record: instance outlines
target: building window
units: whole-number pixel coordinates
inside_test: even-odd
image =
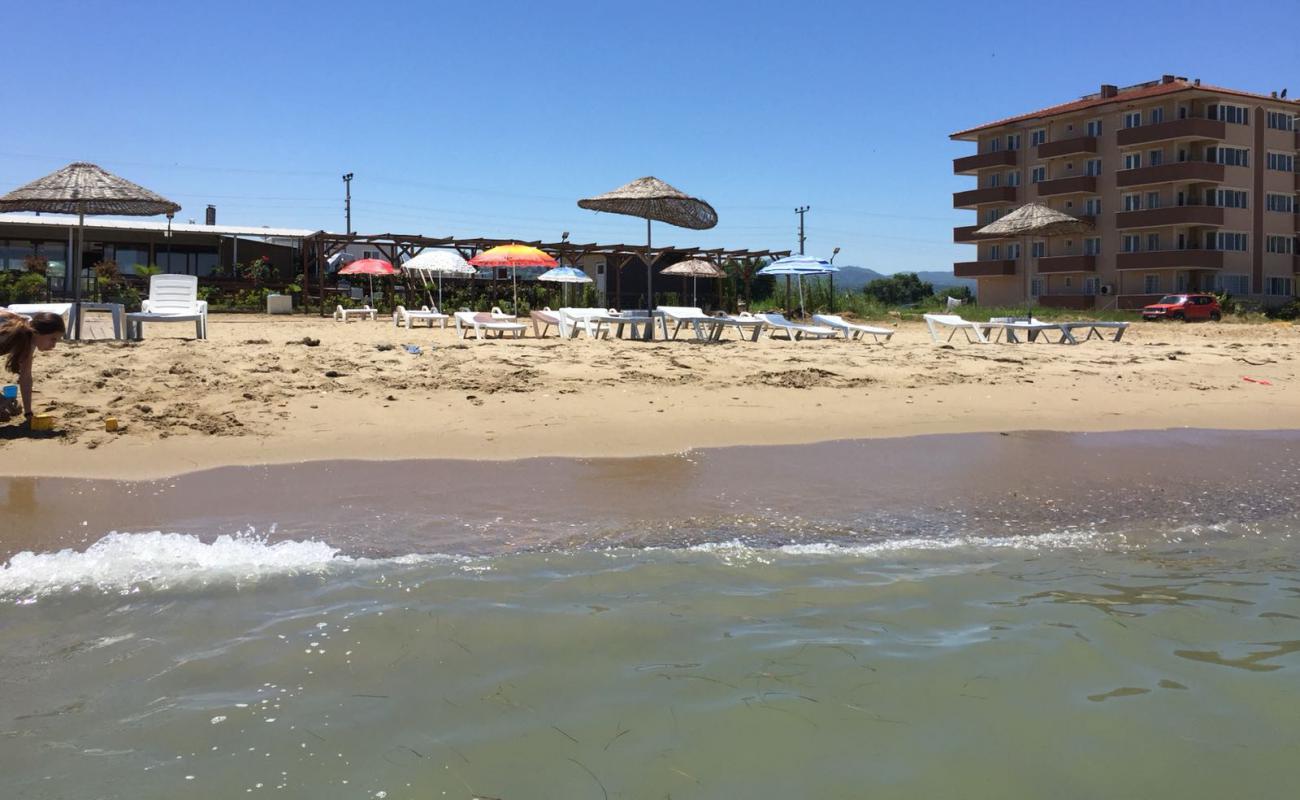
[[[988,222],[990,223],[995,221],[1001,217],[1002,213],[999,209],[993,208],[988,211]]]
[[[1091,216],[1099,216],[1102,212],[1102,207],[1101,198],[1097,197],[1094,197],[1085,199],[1085,214]]]
[[[1250,290],[1249,276],[1245,274],[1232,273],[1216,274],[1211,278],[1211,291],[1224,292],[1234,295],[1240,295],[1249,294]]]
[[[1269,211],[1292,213],[1294,209],[1294,196],[1287,194],[1282,194],[1268,193],[1266,196],[1266,209]]]
[[[1011,151],[1019,150],[1021,145],[1021,134],[1017,133],[1007,135],[1006,139],[1007,143],[1007,149]]]
[[[1142,209],[1140,194],[1134,193],[1123,195],[1123,208],[1125,212],[1137,211]]]
[[[990,188],[995,188],[999,187],[1001,182],[1000,175],[996,173],[990,174],[988,179]]]
[[[1267,124],[1269,128],[1278,130],[1289,131],[1294,130],[1294,116],[1286,112],[1269,111],[1267,115]]]
[[[1159,233],[1149,233],[1147,236],[1146,250],[1151,251],[1158,251],[1161,249],[1160,242],[1160,237]]]
[[[1246,191],[1227,189],[1206,189],[1206,205],[1227,208],[1247,208],[1248,193]]]
[[[1206,248],[1210,250],[1232,251],[1243,252],[1247,251],[1247,233],[1222,232],[1209,231],[1206,237]]]
[[[1291,278],[1283,277],[1273,277],[1271,276],[1266,278],[1265,289],[1267,295],[1278,296],[1291,296],[1293,292],[1292,290],[1293,282]]]
[[[1044,144],[1046,141],[1046,129],[1038,129],[1031,132],[1031,145],[1036,146]]]
[[[1001,256],[1001,246],[995,244],[990,246],[989,251],[989,258],[992,260],[1000,260]]]
[[[1292,254],[1294,247],[1294,238],[1287,236],[1270,235],[1266,237],[1266,252],[1276,254]]]
[[[1084,295],[1095,295],[1098,293],[1099,283],[1099,279],[1096,277],[1086,277],[1084,285]]]
[[[1245,167],[1249,166],[1249,149],[1221,146],[1216,147],[1212,146],[1206,148],[1206,161],[1210,163],[1216,163],[1231,166],[1238,166]]]
[[[1164,109],[1161,107],[1150,108],[1149,115],[1150,124],[1154,125],[1163,122],[1163,113]]]
[[[1149,151],[1148,156],[1148,162],[1150,166],[1160,166],[1163,162],[1163,151],[1158,149]]]
[[[1045,254],[1045,242],[1041,241],[1034,241],[1031,245],[1031,256],[1034,258],[1043,258]]]
[[[997,152],[1001,151],[1001,138],[994,138],[989,141],[989,152]]]
[[[1021,173],[1017,171],[1013,171],[1006,174],[1006,180],[1007,186],[1018,187],[1021,183]]]
[[[1091,237],[1083,240],[1084,251],[1084,255],[1097,256],[1101,255],[1101,237]]]
[[[1139,127],[1142,123],[1142,115],[1140,111],[1126,112],[1124,118],[1124,126],[1126,129]]]
[[[1294,158],[1292,154],[1275,152],[1269,152],[1267,155],[1267,169],[1272,170],[1290,172],[1294,172]]]
[[[1043,166],[1037,166],[1032,168],[1031,175],[1031,183],[1037,184],[1046,180],[1046,168]]]
[[[1007,258],[1011,260],[1019,260],[1021,253],[1021,245],[1018,243],[1012,243],[1007,245]]]
[[[1100,176],[1102,173],[1102,159],[1089,159],[1085,165],[1085,175],[1090,176]]]
[[[1140,248],[1140,236],[1136,234],[1125,234],[1122,238],[1122,251],[1126,253],[1132,253],[1139,252]]]
[[[1212,104],[1207,107],[1207,114],[1208,118],[1234,124],[1249,125],[1249,119],[1248,109],[1242,106],[1222,104]]]
[[[1086,127],[1088,137],[1100,137],[1102,134],[1102,120],[1098,119],[1088,121]]]
[[[1160,276],[1157,274],[1148,274],[1144,276],[1144,294],[1156,294],[1160,293]]]
[[[1043,291],[1043,282],[1041,278],[1031,278],[1031,296],[1038,297],[1042,295]]]
[[[1149,209],[1155,209],[1161,207],[1160,191],[1151,191],[1146,194],[1146,207]]]
[[[1141,153],[1128,153],[1123,156],[1124,169],[1127,170],[1136,169],[1141,167]]]

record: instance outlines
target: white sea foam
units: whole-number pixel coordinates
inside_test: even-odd
[[[88,589],[121,593],[223,583],[240,584],[276,576],[322,572],[340,564],[354,561],[327,544],[315,541],[283,541],[272,543],[254,536],[220,536],[208,544],[188,534],[154,532],[150,533],[111,533],[81,552],[68,549],[51,553],[22,552],[12,557],[8,564],[0,568],[0,597],[31,599],[56,593]]]
[[[1093,531],[1077,530],[1033,535],[989,536],[908,537],[855,544],[823,543],[792,544],[773,547],[754,547],[738,540],[697,544],[687,549],[692,551],[716,554],[727,558],[748,557],[764,558],[777,554],[797,556],[870,557],[920,551],[944,551],[962,549],[1013,549],[1026,550],[1096,548],[1099,534]]]

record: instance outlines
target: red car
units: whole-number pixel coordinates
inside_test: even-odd
[[[1221,309],[1215,296],[1208,294],[1175,294],[1165,296],[1157,303],[1145,306],[1142,310],[1142,315],[1145,320],[1156,321],[1164,319],[1190,322],[1200,320],[1209,320],[1217,322],[1221,319]]]

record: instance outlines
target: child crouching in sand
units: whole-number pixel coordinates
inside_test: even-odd
[[[38,312],[33,314],[30,321],[20,316],[0,310],[0,356],[4,357],[6,370],[17,375],[23,411],[29,424],[34,414],[32,402],[32,365],[36,351],[48,351],[53,349],[66,330],[61,316],[50,312]],[[0,399],[0,422],[13,415],[5,406],[12,405],[12,401]]]

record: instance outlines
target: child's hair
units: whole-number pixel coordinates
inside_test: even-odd
[[[19,373],[23,363],[31,354],[33,336],[57,333],[62,335],[65,331],[63,319],[60,315],[49,312],[35,312],[29,321],[19,316],[8,316],[0,317],[0,356],[5,356],[5,366],[11,373]]]

